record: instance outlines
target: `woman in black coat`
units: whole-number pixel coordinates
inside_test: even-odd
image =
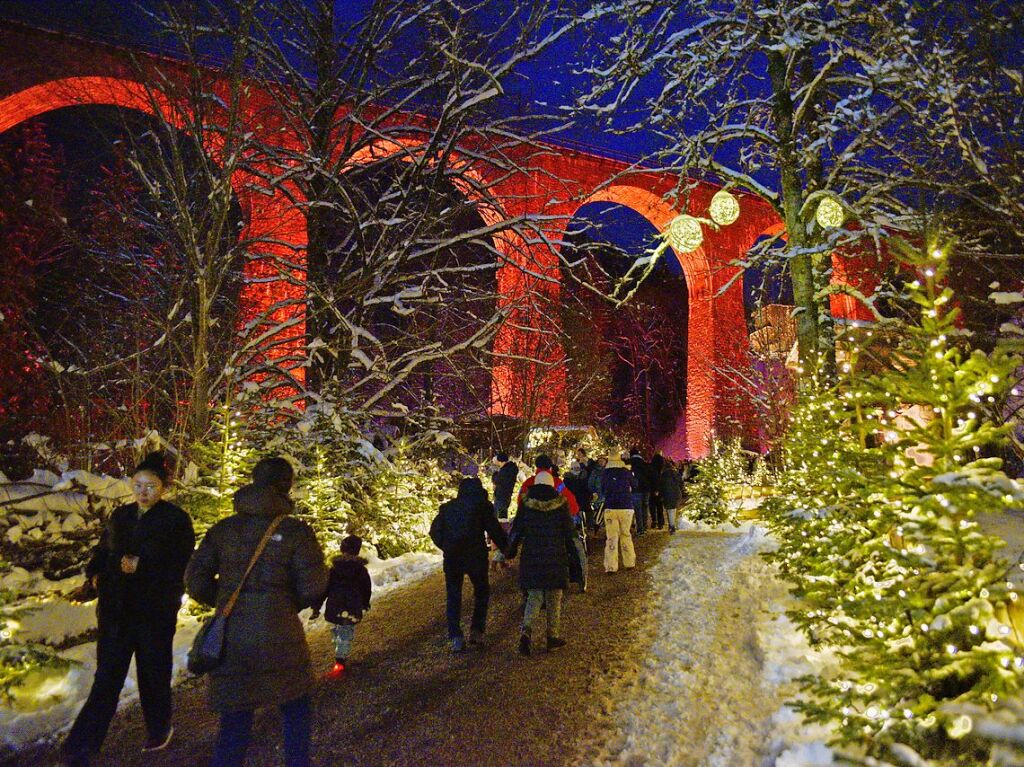
[[[97,666],[90,693],[61,749],[67,765],[88,765],[91,755],[99,752],[114,714],[132,657],[135,656],[139,694],[148,737],[142,751],[155,751],[165,748],[172,738],[171,709],[172,644],[183,593],[183,575],[196,541],[190,516],[179,507],[162,499],[168,480],[168,473],[161,453],[150,453],[132,474],[132,487],[136,502],[114,509],[85,569],[87,581],[82,597],[98,596],[97,613],[98,629]]]
[[[478,648],[482,647],[489,601],[488,550],[485,538],[485,532],[503,552],[507,546],[507,537],[496,516],[494,506],[489,500],[480,480],[475,477],[466,477],[461,480],[456,498],[442,505],[431,526],[430,535],[433,541],[444,553],[443,567],[446,581],[447,603],[446,615],[450,640],[453,652],[460,652],[466,648],[461,623],[462,587],[467,574],[473,586],[474,602],[469,645]]]
[[[528,593],[519,646],[519,651],[526,656],[531,653],[532,627],[542,607],[547,611],[547,649],[552,650],[565,645],[565,640],[560,637],[561,598],[569,583],[569,556],[575,545],[575,531],[567,500],[555,490],[552,474],[542,470],[520,505],[512,526],[509,557],[514,559],[521,545],[522,557],[519,568],[521,588]]]

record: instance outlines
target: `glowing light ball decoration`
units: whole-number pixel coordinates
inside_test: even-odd
[[[681,215],[673,219],[669,226],[668,233],[668,239],[673,248],[682,253],[687,253],[695,251],[702,245],[704,237],[702,226],[699,220],[689,215]]]
[[[825,229],[836,228],[842,225],[845,219],[845,213],[841,204],[833,197],[826,196],[820,201],[815,214],[815,219],[820,226]]]
[[[736,197],[726,190],[723,189],[715,193],[711,200],[709,208],[710,217],[718,226],[727,226],[733,223],[738,219],[740,211],[739,203]]]

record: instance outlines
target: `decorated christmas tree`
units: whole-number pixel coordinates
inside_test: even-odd
[[[742,484],[748,482],[747,458],[738,440],[722,441],[715,439],[712,443],[710,454],[698,464],[698,473],[688,490],[689,499],[683,509],[684,516],[692,522],[715,526],[728,523],[735,524],[737,520],[736,512],[729,504],[729,495]]]
[[[1000,460],[984,455],[1006,437],[1006,429],[993,419],[1020,360],[998,350],[988,354],[970,347],[957,328],[952,292],[945,284],[947,249],[935,245],[922,253],[904,245],[900,255],[920,276],[907,286],[907,295],[919,308],[919,321],[902,326],[896,343],[885,352],[889,363],[881,372],[852,379],[841,397],[848,407],[837,429],[846,432],[835,510],[826,530],[814,530],[827,554],[807,557],[799,582],[819,578],[823,586],[806,604],[809,612],[825,609],[826,615],[805,619],[810,626],[822,616],[830,627],[826,639],[840,647],[841,667],[833,678],[808,680],[813,699],[800,707],[813,719],[834,723],[839,739],[878,756],[906,746],[926,757],[954,764],[983,763],[988,746],[968,738],[973,720],[962,712],[964,705],[990,707],[1021,690],[1024,651],[1007,620],[1007,607],[1018,599],[1005,562],[997,554],[1002,541],[980,531],[978,515],[1004,511],[1024,501],[1024,490],[1001,472]],[[861,483],[852,482],[846,463],[863,473]],[[836,565],[829,574],[822,557]]]

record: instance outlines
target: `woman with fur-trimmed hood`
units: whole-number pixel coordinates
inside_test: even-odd
[[[575,531],[567,500],[555,490],[553,475],[541,470],[521,502],[512,526],[509,557],[514,558],[522,546],[522,556],[519,567],[520,586],[528,594],[519,647],[521,654],[529,655],[531,651],[533,625],[543,606],[547,615],[547,649],[552,650],[565,645],[560,635],[561,598],[569,583],[569,556],[575,545]]]

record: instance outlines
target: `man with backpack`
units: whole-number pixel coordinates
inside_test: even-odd
[[[464,579],[467,575],[473,585],[474,605],[468,645],[472,648],[482,649],[489,601],[488,550],[485,538],[485,532],[502,552],[509,546],[507,536],[495,515],[494,506],[489,500],[481,482],[478,477],[466,477],[461,480],[456,498],[442,505],[430,528],[430,538],[443,552],[443,568],[445,576],[447,602],[446,615],[452,651],[458,653],[467,649],[461,624],[462,590]]]

